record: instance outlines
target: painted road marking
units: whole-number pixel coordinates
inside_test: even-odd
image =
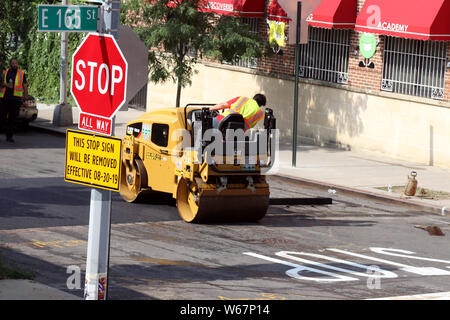
[[[357,276],[375,278],[397,278],[397,275],[393,272],[380,269],[376,270],[380,273],[377,275],[368,272],[371,268],[371,266],[363,265],[351,262],[344,260],[333,258],[327,256],[316,254],[301,252],[293,252],[283,251],[281,252],[277,252],[276,255],[286,258],[306,263],[310,265],[314,265],[320,267],[337,271],[349,273]],[[296,255],[305,255],[340,263],[359,268],[366,270],[366,273],[363,273],[350,270],[325,264],[315,262],[310,260],[298,258]]]
[[[287,251],[279,251],[274,254],[283,258],[307,264],[308,266],[302,265],[252,252],[243,252],[243,254],[268,261],[288,266],[293,268],[286,271],[286,275],[295,279],[320,282],[325,282],[354,281],[360,279],[352,277],[311,267],[311,266],[318,267],[349,274],[353,276],[366,277],[370,279],[393,278],[399,277],[394,272],[381,269],[377,266],[376,271],[373,267],[344,260],[317,254],[301,252]],[[424,276],[437,276],[450,275],[449,271],[433,267],[416,267],[370,256],[355,253],[345,250],[329,248],[327,250],[360,258],[395,266],[400,268],[400,270]],[[371,250],[376,253],[410,258],[427,261],[445,263],[450,263],[450,260],[444,260],[413,256],[414,252],[399,249],[371,247]],[[366,270],[366,273],[359,272],[302,258],[298,257],[302,255],[331,261]],[[302,272],[314,273],[321,275],[320,277],[302,276]]]
[[[0,247],[11,248],[16,247],[27,246],[37,248],[46,248],[53,247],[57,248],[74,247],[85,245],[87,244],[87,241],[83,240],[66,240],[46,241],[42,241],[33,239],[30,241],[26,241],[14,243],[2,243],[1,242]]]
[[[390,297],[371,299],[366,299],[369,300],[450,300],[450,292],[440,292],[438,293],[423,294],[415,295],[410,295],[402,296]]]
[[[221,300],[286,300],[286,297],[285,297],[270,293],[261,293],[258,295],[262,297],[260,297],[254,298],[256,297],[248,298],[229,298],[224,296],[220,296],[219,294],[218,298]]]
[[[341,275],[334,273],[321,270],[288,262],[283,260],[278,259],[269,257],[262,255],[250,252],[244,252],[243,254],[251,256],[273,262],[286,265],[291,267],[294,269],[287,270],[286,273],[289,276],[299,280],[304,280],[326,282],[351,281],[355,281],[359,280],[359,279]],[[305,277],[298,274],[303,271],[306,271],[323,275],[328,276],[328,278],[322,276],[317,278],[311,277]]]
[[[420,275],[450,275],[450,272],[441,269],[430,267],[415,267],[399,263],[394,262],[387,260],[373,257],[365,255],[353,253],[346,250],[334,249],[330,248],[326,250],[328,250],[339,253],[341,253],[361,258],[392,265],[401,268],[401,270],[412,273]],[[384,249],[378,251],[382,253],[388,250],[399,250],[397,249]],[[381,247],[377,249],[382,249]]]
[[[58,248],[71,247],[79,246],[88,244],[87,243],[87,241],[83,240],[73,240],[53,241],[41,241],[33,239],[32,238],[33,242],[31,244],[39,248],[54,247]]]
[[[411,255],[416,253],[415,252],[407,251],[408,250],[392,249],[393,248],[386,249],[388,248],[371,247],[370,250],[377,253],[394,256],[405,257],[411,259],[415,259],[427,261],[437,262],[441,262],[446,264],[450,264],[450,260],[444,260],[421,257],[413,256]]]

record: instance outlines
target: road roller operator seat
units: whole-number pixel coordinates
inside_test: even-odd
[[[226,131],[229,129],[234,130],[241,129],[245,132],[245,121],[242,115],[237,113],[233,113],[228,115],[220,121],[218,126],[218,130],[221,131],[224,138],[226,141]]]

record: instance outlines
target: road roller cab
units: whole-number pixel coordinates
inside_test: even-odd
[[[171,108],[152,111],[127,124],[126,135],[123,139],[122,170],[120,193],[123,199],[129,202],[133,202],[143,198],[157,196],[158,192],[170,193],[176,200],[178,211],[182,219],[187,222],[240,221],[256,221],[265,216],[269,202],[269,187],[263,173],[273,165],[275,155],[273,141],[275,122],[272,110],[267,107],[265,111],[264,129],[252,129],[244,132],[245,124],[243,119],[239,114],[222,119],[217,129],[213,129],[213,119],[218,113],[208,109],[210,105],[200,104],[190,104],[183,108]]]

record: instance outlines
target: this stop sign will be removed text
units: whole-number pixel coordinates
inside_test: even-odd
[[[111,119],[120,108],[126,102],[126,95],[127,73],[128,65],[113,36],[109,35],[90,33],[82,42],[73,55],[72,60],[71,92],[81,112],[87,114]]]

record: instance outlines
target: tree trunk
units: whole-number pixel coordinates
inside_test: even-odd
[[[176,103],[176,107],[179,108],[180,106],[181,89],[181,81],[179,78],[177,82],[177,86]]]

